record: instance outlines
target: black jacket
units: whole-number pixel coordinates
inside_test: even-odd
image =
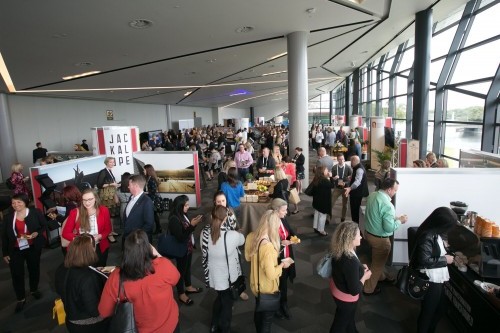
[[[313,200],[312,204],[313,208],[321,213],[326,214],[331,214],[331,190],[334,186],[334,182],[333,182],[328,178],[322,178],[317,185],[313,186]]]
[[[288,179],[283,179],[279,181],[278,181],[274,187],[273,193],[269,196],[272,198],[279,198],[284,200],[288,203],[289,194],[288,189],[289,184],[288,183]]]
[[[287,231],[288,231],[289,235],[287,238],[289,241],[291,237],[296,235],[296,234],[288,222],[286,218],[282,218],[284,219],[281,219],[283,225]],[[290,281],[293,283],[293,281],[296,276],[296,272],[295,265],[292,265],[287,268],[286,268],[289,272],[288,276]],[[291,244],[289,247],[289,257],[293,259],[295,258],[294,256],[293,247]],[[281,259],[284,259],[284,251],[279,252],[278,264],[281,263]],[[282,250],[283,246],[281,246]]]
[[[410,262],[412,267],[416,269],[430,269],[435,268],[446,267],[447,265],[446,257],[441,255],[441,251],[438,242],[438,234],[430,232],[429,233],[423,234],[416,240],[416,244]]]
[[[296,166],[296,171],[297,173],[306,171],[305,170],[304,166],[305,160],[305,158],[303,154],[297,155],[297,153],[294,157]]]
[[[146,193],[143,193],[140,198],[136,201],[134,205],[130,211],[129,215],[124,214],[124,234],[123,239],[125,239],[131,232],[135,230],[140,229],[144,230],[147,234],[150,242],[152,242],[152,237],[154,221],[154,208],[153,203]]]
[[[38,249],[41,249],[45,243],[45,239],[43,233],[46,229],[47,222],[44,216],[41,211],[35,208],[29,208],[29,214],[25,217],[25,221],[27,229],[30,234],[36,232],[38,233],[38,236],[34,239],[33,246]],[[4,217],[3,223],[2,238],[2,248],[3,256],[9,256],[13,253],[17,240],[13,230],[14,220],[14,213],[10,213]]]
[[[364,267],[356,256],[348,257],[346,255],[342,255],[339,259],[332,258],[332,277],[334,281],[336,286],[339,290],[343,292],[354,296],[360,294],[363,288],[363,284],[360,281],[364,274]]]

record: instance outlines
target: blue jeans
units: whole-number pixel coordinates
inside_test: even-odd
[[[238,173],[240,178],[243,183],[246,181],[246,176],[249,172],[249,168],[238,168]]]

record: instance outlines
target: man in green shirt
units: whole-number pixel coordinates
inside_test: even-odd
[[[406,215],[396,217],[394,205],[392,204],[391,200],[398,190],[399,186],[399,182],[394,179],[385,179],[382,183],[379,191],[374,192],[369,195],[367,201],[365,220],[365,237],[372,249],[372,257],[371,266],[372,276],[365,282],[363,293],[368,296],[380,293],[381,289],[377,285],[379,280],[383,281],[394,282],[386,278],[384,271],[384,267],[391,250],[391,242],[389,237],[403,224],[408,220]]]

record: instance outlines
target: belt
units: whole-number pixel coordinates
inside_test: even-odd
[[[376,237],[377,238],[381,238],[386,239],[384,238],[388,238],[391,236],[381,236],[375,235],[367,231],[366,232],[372,236]]]

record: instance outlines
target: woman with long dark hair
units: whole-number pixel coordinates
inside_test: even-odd
[[[421,310],[418,319],[417,328],[417,332],[422,333],[430,333],[435,332],[438,323],[445,311],[444,304],[443,283],[449,280],[449,274],[447,265],[452,263],[455,258],[451,255],[447,254],[443,240],[446,236],[448,232],[458,224],[458,219],[456,214],[449,207],[439,207],[432,212],[419,227],[415,235],[416,243],[410,259],[410,263],[414,269],[418,269],[429,277],[429,282],[430,286],[421,303]]]
[[[101,316],[106,318],[112,316],[114,312],[117,298],[126,299],[134,305],[134,319],[139,332],[179,332],[179,310],[173,295],[173,287],[179,280],[179,273],[168,259],[161,257],[153,246],[149,242],[147,234],[139,229],[134,231],[126,238],[121,266],[112,272],[104,288],[98,308]],[[118,295],[119,285],[121,281],[123,285],[122,295]]]
[[[331,181],[331,174],[327,168],[323,165],[316,168],[315,176],[312,182],[313,190],[313,201],[312,205],[314,210],[313,230],[321,236],[326,236],[329,234],[324,230],[327,216],[331,211],[331,190],[334,186],[335,182]]]
[[[201,292],[202,288],[193,287],[191,281],[191,271],[192,253],[195,242],[194,239],[193,232],[198,223],[202,222],[202,214],[190,220],[187,214],[189,207],[189,198],[185,195],[180,195],[175,198],[173,202],[173,208],[170,212],[168,224],[168,230],[179,242],[183,242],[187,244],[187,252],[185,256],[176,259],[177,268],[181,276],[177,284],[177,289],[179,300],[182,303],[188,306],[194,304],[193,300],[188,297],[188,294],[192,294]]]
[[[206,269],[208,274],[207,284],[217,291],[217,297],[213,304],[211,330],[213,332],[230,332],[233,301],[229,287],[229,281],[235,282],[242,272],[239,260],[238,247],[244,244],[245,239],[243,235],[235,230],[231,230],[227,225],[228,215],[226,207],[219,205],[212,210],[209,228],[204,228],[201,238],[202,243],[206,239],[207,244],[207,262]],[[203,233],[207,233],[206,237]]]
[[[151,200],[155,203],[155,197],[157,196],[158,188],[160,182],[157,176],[156,172],[154,168],[151,164],[144,165],[144,172],[146,180],[146,191]],[[159,214],[156,210],[156,206],[155,208],[154,217],[156,229],[154,233],[159,235],[162,231]]]
[[[101,317],[98,310],[98,306],[104,286],[106,282],[106,278],[104,274],[97,271],[93,266],[98,262],[98,258],[95,252],[95,242],[93,237],[88,234],[83,234],[74,238],[63,263],[56,271],[55,282],[56,291],[60,295],[63,302],[66,314],[66,327],[70,333],[87,333],[106,332],[108,327],[108,320]]]
[[[41,294],[38,287],[40,276],[40,259],[41,253],[45,240],[42,234],[46,224],[45,216],[36,208],[28,208],[29,200],[28,195],[22,193],[16,194],[12,197],[12,204],[13,212],[5,216],[3,221],[2,246],[3,259],[9,266],[11,274],[13,286],[17,299],[17,303],[15,308],[15,312],[20,312],[23,308],[26,302],[25,293],[25,270],[24,265],[25,261],[28,268],[30,292],[35,299],[41,299]]]
[[[57,215],[56,220],[63,226],[64,221],[68,218],[72,210],[80,207],[82,203],[82,195],[79,189],[74,185],[68,185],[63,188],[62,195],[65,201],[65,215]],[[65,256],[67,252],[67,246],[61,246],[62,253]],[[53,209],[53,214],[57,214],[56,208]],[[51,212],[51,209],[47,210]],[[50,212],[48,216],[50,217]]]
[[[94,238],[97,245],[96,252],[99,258],[97,266],[102,267],[106,265],[110,243],[108,237],[111,231],[111,221],[108,208],[100,204],[99,198],[92,189],[85,189],[82,193],[82,205],[77,209],[73,209],[69,215],[62,231],[62,237],[71,242],[77,235],[85,233],[91,234]]]

